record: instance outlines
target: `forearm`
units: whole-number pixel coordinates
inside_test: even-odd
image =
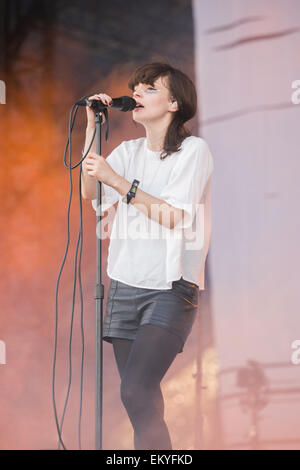
[[[148,217],[162,225],[170,229],[173,229],[181,219],[183,215],[183,210],[173,207],[164,201],[149,194],[138,188],[134,197],[130,200],[129,204],[133,204],[134,206]],[[112,187],[123,196],[130,190],[132,183],[120,176]]]
[[[89,199],[89,200],[97,198],[97,178],[94,176],[90,176],[82,164],[81,183],[81,189],[82,195],[84,199]],[[87,152],[89,146],[94,132],[94,128],[88,126],[86,129],[86,135],[84,148],[83,155]],[[95,139],[89,151],[92,152],[96,152],[96,139]],[[102,186],[102,197],[104,193],[103,185]]]

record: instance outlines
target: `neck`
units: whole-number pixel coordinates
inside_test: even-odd
[[[169,119],[161,119],[163,120],[153,122],[149,122],[145,124],[147,144],[148,149],[154,151],[159,151],[163,150],[163,146],[165,137],[170,121]]]

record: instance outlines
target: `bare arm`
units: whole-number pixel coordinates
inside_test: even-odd
[[[85,165],[85,159],[82,163],[81,183],[81,187],[82,197],[85,199],[92,200],[97,198],[97,179],[95,176],[91,176],[87,173],[87,169]],[[84,150],[84,154],[85,154],[90,144],[95,128],[95,113],[90,107],[86,107],[87,117],[87,124],[85,141]],[[102,101],[103,103],[108,104],[110,103],[112,99],[109,95],[103,94],[98,95],[94,95],[88,98],[91,99],[97,99]],[[91,147],[89,152],[96,152],[96,138]],[[105,121],[105,117],[102,114],[102,125]],[[104,189],[102,184],[102,197],[104,194]]]
[[[87,170],[85,166],[85,161],[83,161],[82,165],[81,182],[81,186],[82,198],[91,200],[97,198],[97,177],[88,175]],[[94,129],[93,127],[87,126],[86,131],[85,143],[84,148],[84,154],[85,154],[91,141],[93,135]],[[91,147],[90,152],[96,152],[96,145],[95,139]],[[103,185],[102,186],[102,196],[104,192]]]
[[[162,200],[151,195],[138,188],[136,192],[136,196],[130,200],[130,204],[135,205],[137,209],[153,220],[166,227],[172,229],[184,218],[184,212],[182,209],[176,208]],[[119,176],[115,181],[115,183],[111,186],[123,196],[128,193],[131,187],[131,183],[123,177]]]

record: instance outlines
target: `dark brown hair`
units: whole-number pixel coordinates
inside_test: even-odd
[[[152,62],[144,65],[136,69],[131,76],[128,83],[128,87],[133,91],[135,86],[140,83],[154,85],[154,81],[160,77],[167,77],[170,96],[177,101],[178,106],[178,110],[173,113],[173,118],[168,127],[164,141],[163,150],[160,156],[162,160],[172,153],[181,150],[180,145],[185,138],[191,135],[190,130],[184,127],[184,123],[189,120],[195,115],[197,108],[197,94],[194,84],[188,76],[178,69],[165,62]]]

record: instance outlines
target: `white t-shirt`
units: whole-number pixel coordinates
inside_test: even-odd
[[[159,159],[160,153],[148,150],[146,137],[124,141],[110,153],[106,160],[113,170],[131,183],[136,179],[140,181],[138,188],[157,198],[163,200],[174,207],[184,209],[184,219],[172,229],[168,228],[145,215],[132,204],[123,203],[121,194],[103,182],[102,212],[109,209],[115,211],[113,204],[118,203],[111,230],[108,254],[107,274],[111,278],[136,287],[156,289],[171,289],[173,281],[181,277],[198,285],[200,290],[204,290],[204,269],[211,236],[211,182],[214,165],[212,155],[206,142],[201,137],[189,136],[182,142],[180,151],[172,153],[163,160]],[[93,209],[97,210],[97,198],[92,201]]]

